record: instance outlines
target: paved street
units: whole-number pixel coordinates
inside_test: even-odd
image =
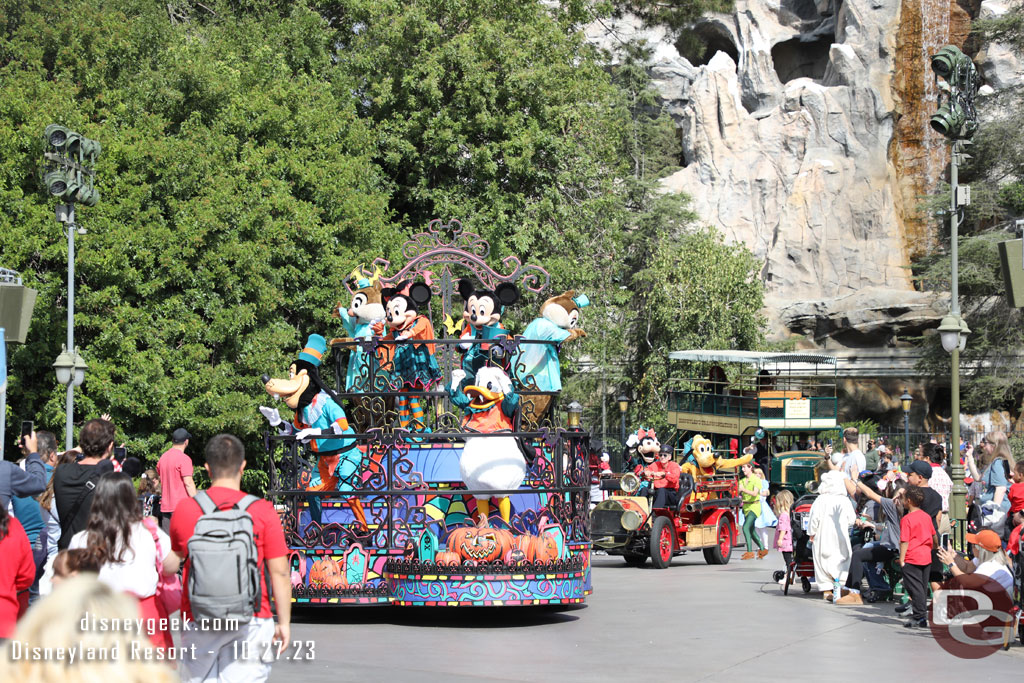
[[[928,632],[907,632],[895,617],[891,603],[844,609],[823,602],[818,594],[803,595],[798,586],[787,598],[771,579],[771,571],[781,566],[781,557],[775,551],[764,560],[740,562],[737,553],[726,567],[708,567],[699,553],[677,558],[668,570],[628,569],[619,557],[594,557],[594,591],[585,608],[564,612],[511,608],[441,610],[390,608],[305,612],[298,614],[292,632],[293,639],[316,640],[315,662],[278,662],[271,680],[278,681],[435,681],[503,680],[514,681],[780,681],[905,679],[909,674],[936,681],[1016,680],[1024,669],[1024,648],[1019,645],[979,661],[960,660],[941,649]]]

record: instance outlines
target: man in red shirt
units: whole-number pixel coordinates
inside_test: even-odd
[[[666,508],[678,505],[679,484],[681,473],[680,466],[672,460],[672,446],[665,445],[661,447],[658,461],[644,468],[643,476],[652,481],[655,492],[654,500],[652,504],[652,508]]]
[[[931,517],[921,509],[925,498],[923,488],[916,486],[909,486],[904,495],[905,504],[908,510],[901,520],[900,531],[900,548],[899,561],[902,568],[904,586],[911,599],[912,607],[912,618],[903,625],[908,628],[928,628],[926,616],[928,581],[932,560],[932,551],[936,544],[935,528]]]
[[[193,648],[196,657],[184,657],[183,681],[244,680],[248,683],[267,680],[271,664],[290,642],[291,587],[287,546],[280,520],[272,504],[265,500],[257,500],[246,509],[253,519],[253,530],[262,584],[260,607],[249,623],[239,625],[238,629],[217,631],[200,629],[195,622],[182,633],[183,648]],[[206,448],[206,468],[212,484],[206,492],[219,510],[229,509],[246,495],[240,488],[245,463],[243,446],[235,436],[220,434],[211,439]],[[189,576],[192,568],[188,560],[188,543],[203,512],[198,503],[190,497],[179,506],[172,517],[170,534],[172,549],[184,559],[184,587],[181,611],[186,622],[192,619],[188,592]],[[272,589],[277,617],[276,627],[268,596]]]
[[[172,447],[161,455],[157,464],[157,470],[161,486],[161,499],[162,525],[165,531],[169,530],[171,517],[180,502],[195,495],[196,489],[193,478],[193,463],[185,451],[188,446],[191,435],[185,428],[177,428],[172,435]]]

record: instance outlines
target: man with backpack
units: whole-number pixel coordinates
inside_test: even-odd
[[[59,465],[53,473],[53,490],[61,533],[57,546],[59,550],[67,549],[73,535],[86,529],[91,510],[92,499],[99,477],[113,470],[110,459],[113,452],[116,430],[112,423],[104,419],[93,419],[86,422],[80,430],[79,443],[83,456],[78,462],[71,462]]]
[[[179,503],[173,514],[170,533],[172,549],[184,558],[184,586],[181,611],[186,624],[181,643],[196,656],[184,658],[183,681],[243,680],[253,682],[266,680],[278,652],[290,645],[291,588],[287,546],[278,514],[269,502],[241,492],[241,479],[245,464],[243,444],[233,435],[221,434],[212,438],[205,447],[206,467],[211,483],[209,489]],[[269,598],[272,591],[277,615],[276,628]],[[238,628],[226,628],[234,620]]]

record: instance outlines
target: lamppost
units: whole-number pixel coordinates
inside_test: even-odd
[[[568,418],[567,419],[567,426],[571,429],[579,429],[581,424],[581,417],[583,410],[583,406],[574,400],[567,407]]]
[[[938,329],[943,348],[951,355],[951,452],[959,443],[959,354],[965,348],[966,338],[970,331],[960,313],[958,287],[958,237],[959,207],[969,205],[969,188],[960,188],[958,184],[958,165],[963,159],[963,144],[976,133],[978,127],[974,99],[980,85],[975,64],[955,46],[946,45],[931,57],[931,67],[936,76],[945,80],[940,86],[945,98],[940,95],[940,107],[930,121],[931,127],[951,141],[950,183],[951,190],[950,211],[951,298],[949,314],[943,318]],[[963,548],[966,515],[964,473],[957,454],[950,453],[953,485],[948,512],[954,522],[956,547]]]
[[[622,393],[617,398],[618,405],[620,410],[620,417],[621,421],[620,432],[620,440],[624,446],[626,442],[626,415],[630,401],[629,397],[626,394]]]
[[[101,143],[89,139],[58,124],[50,124],[44,131],[45,152],[43,181],[48,192],[66,203],[56,206],[56,219],[65,225],[68,242],[68,294],[67,339],[63,350],[54,365],[58,375],[58,381],[67,386],[65,445],[67,450],[73,448],[73,388],[82,384],[86,367],[80,356],[74,342],[74,235],[78,229],[75,223],[75,204],[80,203],[86,206],[95,206],[99,200],[99,193],[94,184],[95,172],[93,167],[101,151]],[[73,356],[67,352],[73,349]]]
[[[909,423],[909,415],[913,397],[908,392],[905,387],[903,393],[900,398],[904,414],[905,442],[904,469],[909,466],[910,450]]]

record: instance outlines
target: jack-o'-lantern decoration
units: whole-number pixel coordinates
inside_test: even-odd
[[[326,557],[313,562],[310,572],[310,586],[317,587],[335,589],[347,586],[347,582],[344,574],[338,561]]]
[[[525,552],[518,548],[512,548],[505,553],[504,562],[509,565],[515,565],[523,563],[527,561],[527,556]]]
[[[439,565],[456,566],[460,564],[462,560],[461,556],[458,553],[450,551],[438,551],[435,556],[435,563]]]
[[[559,559],[559,550],[557,540],[549,534],[542,532],[539,536],[535,537],[534,546],[534,561],[539,562],[553,562]]]
[[[479,562],[492,562],[501,559],[511,547],[513,536],[509,531],[482,525],[475,527],[461,527],[454,530],[449,534],[447,543],[449,550],[457,553],[464,559]]]
[[[521,551],[525,556],[526,561],[546,563],[555,561],[559,557],[557,540],[547,533],[537,536],[526,534],[514,537],[512,543],[512,549]]]

